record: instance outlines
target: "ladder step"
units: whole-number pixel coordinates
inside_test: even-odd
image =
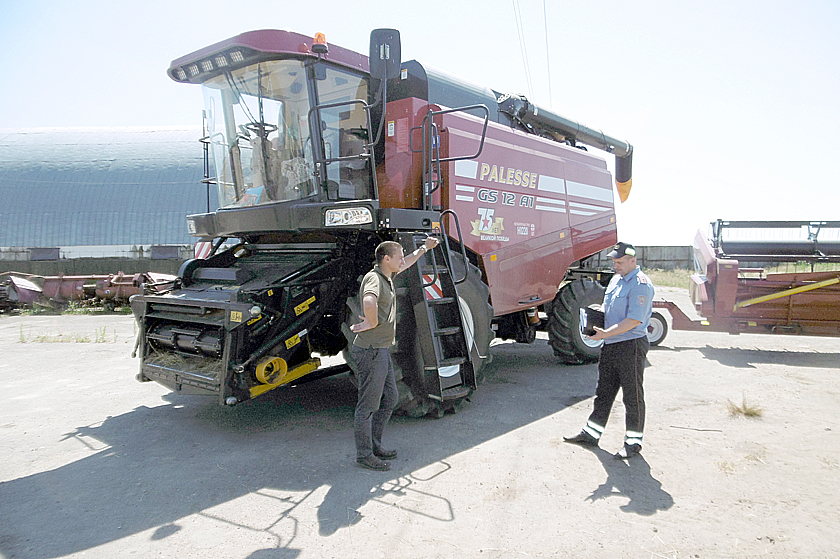
[[[425,369],[432,370],[436,370],[437,368],[441,368],[463,364],[467,361],[465,357],[454,357],[440,360],[438,366],[424,367]]]
[[[435,272],[435,266],[424,266],[421,271],[424,275],[434,276]],[[443,266],[438,266],[437,271],[439,275],[450,274],[449,269]]]
[[[427,302],[428,305],[439,305],[450,304],[455,301],[455,297],[443,297],[435,299],[428,299]]]
[[[433,330],[433,336],[438,337],[447,336],[460,333],[463,329],[459,326],[440,328]]]
[[[470,394],[470,389],[468,386],[460,385],[443,390],[441,394],[441,400],[446,401],[453,400],[463,398]]]

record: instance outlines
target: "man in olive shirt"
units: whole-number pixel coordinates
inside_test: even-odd
[[[384,460],[397,458],[397,450],[384,450],[381,445],[383,431],[398,403],[398,394],[393,364],[390,357],[389,349],[395,342],[396,320],[396,298],[393,281],[393,277],[411,266],[426,252],[439,244],[436,238],[428,237],[423,245],[406,257],[400,244],[393,241],[384,241],[375,249],[376,265],[362,280],[359,296],[362,306],[361,322],[350,327],[356,335],[351,350],[353,357],[357,364],[358,399],[354,417],[354,432],[358,464],[366,468],[385,471],[390,469],[389,463]]]

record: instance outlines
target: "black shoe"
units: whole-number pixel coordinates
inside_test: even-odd
[[[362,467],[373,470],[382,471],[386,471],[390,470],[390,466],[388,463],[381,460],[373,454],[363,458],[357,458],[357,464]]]
[[[581,431],[578,435],[571,437],[564,437],[564,441],[569,443],[581,445],[586,446],[598,447],[599,443],[598,439],[595,438],[585,431]]]
[[[640,454],[642,446],[638,444],[630,444],[632,445],[625,444],[624,447],[615,454],[614,457],[619,460],[625,460],[633,456]]]
[[[387,450],[375,448],[373,454],[378,458],[385,460],[389,460],[396,459],[398,455],[398,450]]]

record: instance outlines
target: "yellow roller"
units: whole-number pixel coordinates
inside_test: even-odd
[[[256,376],[259,381],[265,384],[273,384],[278,378],[286,374],[288,368],[286,361],[278,357],[272,357],[264,360],[257,364],[256,371]]]
[[[275,357],[263,360],[257,366],[256,375],[258,380],[264,383],[250,388],[250,393],[252,398],[260,395],[279,386],[293,381],[319,368],[321,363],[319,358],[312,358],[288,370],[287,362],[279,358]]]

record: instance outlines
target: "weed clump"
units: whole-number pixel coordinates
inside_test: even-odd
[[[760,418],[763,414],[763,409],[753,404],[748,403],[745,395],[743,395],[741,404],[736,404],[730,400],[728,400],[728,408],[730,416],[735,417]]]

